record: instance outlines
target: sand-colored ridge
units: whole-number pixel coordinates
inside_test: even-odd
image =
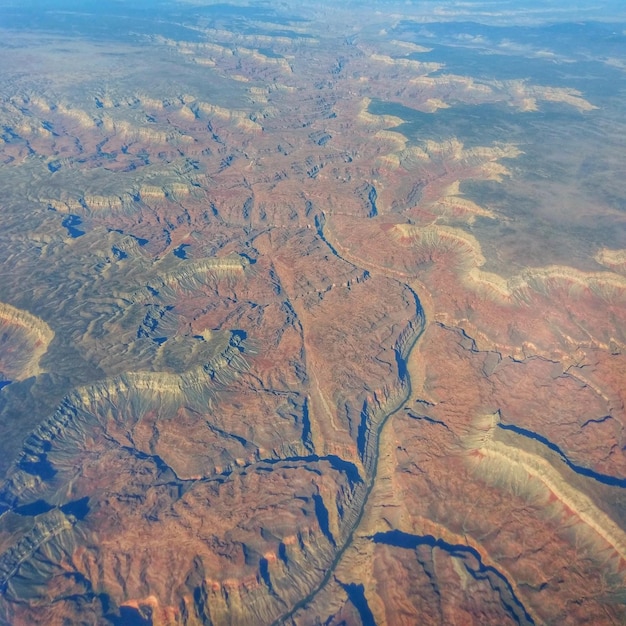
[[[626,273],[626,249],[613,249],[603,248],[597,252],[594,258],[598,263],[607,267],[616,272],[622,274]]]
[[[23,330],[29,339],[30,347],[30,352],[27,359],[23,359],[23,366],[13,374],[18,381],[38,374],[42,372],[38,362],[47,351],[54,337],[55,333],[46,322],[28,312],[5,303],[0,303],[0,326],[9,327],[13,326]]]
[[[166,202],[178,202],[183,199],[200,197],[204,194],[199,188],[198,180],[202,178],[186,170],[184,163],[174,161],[162,166],[156,165],[148,167],[138,174],[121,177],[106,172],[97,176],[91,170],[76,170],[61,174],[63,178],[51,185],[42,175],[39,169],[33,177],[34,181],[29,188],[29,196],[34,202],[49,206],[61,213],[76,213],[80,215],[96,215],[108,212],[133,212],[143,204],[159,206]]]
[[[188,196],[191,192],[189,185],[183,182],[173,182],[165,185],[143,184],[139,187],[138,195],[141,201],[148,203],[156,201],[164,201],[169,198],[177,199]],[[89,208],[95,208],[93,202],[90,202],[88,197],[85,197],[85,202]],[[120,203],[116,208],[120,208],[124,205]]]
[[[419,248],[430,249],[434,251],[458,251],[460,266],[468,271],[473,268],[482,266],[485,260],[479,243],[473,235],[457,228],[433,224],[425,227],[421,227],[405,223],[398,223],[390,228],[389,232],[399,243],[412,245]]]
[[[407,51],[409,53],[427,53],[432,51],[432,48],[430,48],[410,42],[398,40],[391,40],[389,43],[394,46]]]
[[[81,127],[86,128],[93,128],[97,125],[95,119],[85,111],[77,108],[71,108],[60,102],[56,107],[55,112],[67,117],[78,122]]]
[[[250,58],[252,60],[258,63],[274,65],[288,73],[293,71],[291,66],[286,58],[278,56],[276,57],[271,57],[264,54],[258,50],[240,47],[236,47],[235,54]]]
[[[171,40],[163,40],[165,44],[176,49],[180,54],[193,58],[197,64],[215,66],[218,60],[233,58],[249,60],[257,64],[275,67],[288,74],[292,73],[292,68],[285,56],[270,56],[265,54],[258,49],[241,45],[242,40],[236,41],[234,37],[227,35],[224,30],[219,32],[225,34],[221,39],[229,39],[234,43],[226,46],[216,42],[186,42]],[[292,41],[288,40],[281,43],[292,45]],[[270,38],[270,42],[259,42],[262,43],[277,43]],[[243,80],[248,80],[247,76],[242,76]]]
[[[423,75],[416,76],[410,79],[409,84],[431,94],[430,98],[446,104],[451,90],[455,93],[455,100],[475,104],[490,102],[505,102],[523,112],[535,111],[539,109],[539,102],[549,102],[568,105],[582,112],[588,112],[598,108],[583,97],[581,92],[574,89],[535,85],[521,79],[505,81],[492,80],[488,81],[480,81],[471,77],[452,74],[444,74],[437,76],[429,76],[427,72],[422,72]],[[420,110],[425,110],[423,100],[414,107]]]
[[[417,146],[406,147],[406,139],[402,140],[400,133],[386,131],[385,134],[377,134],[378,138],[385,141],[393,140],[397,149],[390,153],[379,158],[379,163],[393,169],[401,168],[410,171],[426,167],[431,163],[443,162],[478,171],[472,177],[484,180],[493,180],[499,182],[511,173],[499,160],[503,159],[514,159],[522,153],[514,144],[502,144],[490,146],[480,146],[472,148],[465,148],[464,144],[456,138],[452,138],[439,142],[428,140]]]
[[[432,91],[436,93],[439,88],[447,89],[454,88],[457,99],[461,95],[486,98],[494,94],[489,85],[477,81],[471,77],[448,74],[437,76],[421,76],[415,77],[410,80],[410,84],[422,88]]]
[[[165,190],[161,187],[154,185],[142,185],[139,190],[139,194],[140,198],[144,201],[165,200],[166,197]]]
[[[396,58],[381,54],[370,54],[370,61],[408,70],[417,74],[425,75],[440,70],[445,66],[442,63],[424,62],[402,58]]]
[[[132,197],[109,196],[93,194],[84,195],[84,204],[90,211],[111,210],[120,210],[132,201]],[[63,207],[62,203],[55,201],[49,202],[58,210]]]
[[[360,100],[356,117],[357,121],[362,124],[369,127],[376,127],[382,130],[398,126],[404,123],[403,119],[399,117],[390,115],[375,115],[369,112],[368,109],[371,103],[371,99],[366,97]]]
[[[439,142],[431,140],[426,140],[423,144],[423,149],[429,158],[444,158],[458,161],[464,159],[464,160],[497,161],[504,158],[513,159],[519,156],[522,152],[513,144],[497,144],[490,146],[479,146],[471,148],[466,148],[462,142],[455,138],[452,138]]]
[[[447,109],[452,107],[441,98],[436,97],[434,98],[427,98],[423,103],[421,107],[424,112],[430,113],[434,113],[441,109]]]
[[[73,198],[66,193],[62,193],[60,198],[53,198],[45,197],[41,198],[41,202],[53,208],[60,213],[75,213],[109,211],[118,211],[130,208],[136,200],[137,194],[131,191],[118,195],[93,194],[89,193],[83,195],[77,191]]]
[[[163,131],[154,130],[144,126],[136,126],[126,120],[116,120],[107,114],[104,114],[102,118],[102,127],[106,132],[119,134],[129,139],[136,139],[157,144],[163,144],[167,143],[169,139],[174,137],[177,133],[167,133]]]
[[[192,57],[194,63],[198,65],[206,67],[210,67],[212,68],[216,66],[217,64],[213,59],[201,57]]]
[[[408,142],[405,136],[398,132],[386,130],[379,130],[374,136],[375,139],[382,143],[390,143],[394,150],[390,153],[383,156],[379,157],[379,163],[384,166],[390,169],[398,169],[400,166],[400,158],[399,153],[405,150]]]
[[[233,253],[227,256],[219,258],[215,257],[202,259],[195,261],[188,261],[179,267],[163,274],[162,279],[165,284],[172,285],[176,285],[186,280],[196,278],[204,275],[208,275],[218,277],[240,277],[244,275],[246,269],[250,264],[248,259],[235,253]]]
[[[365,97],[361,101],[357,118],[359,122],[369,127],[379,128],[373,137],[383,144],[391,144],[391,151],[378,157],[377,163],[385,169],[390,170],[420,171],[436,163],[446,163],[447,170],[454,166],[472,171],[471,178],[501,182],[503,178],[510,175],[509,169],[499,162],[503,159],[515,159],[523,153],[514,143],[500,143],[489,146],[479,146],[468,148],[455,136],[441,141],[426,140],[417,145],[409,145],[409,139],[399,131],[389,130],[402,124],[404,120],[393,116],[372,114],[368,110],[371,101]],[[459,195],[459,180],[448,183],[447,189],[443,190],[443,195]],[[471,213],[485,215],[485,210],[473,204]]]
[[[142,124],[137,120],[119,119],[119,112],[115,110],[115,106],[122,106],[126,109],[136,108],[138,104],[149,109],[163,110],[166,102],[145,96],[139,95],[129,100],[115,101],[111,99],[108,103],[112,106],[101,106],[101,110],[94,108],[92,113],[83,108],[61,102],[51,104],[40,97],[32,97],[27,100],[27,104],[47,115],[61,116],[61,118],[77,124],[82,129],[94,131],[103,131],[109,134],[117,134],[129,140],[144,141],[157,144],[165,144],[169,142],[192,142],[192,138],[176,129],[165,131],[154,129]]]
[[[243,44],[246,48],[267,47],[273,47],[291,49],[305,45],[315,45],[319,43],[319,39],[311,35],[309,30],[294,23],[290,24],[289,28],[293,33],[303,35],[289,37],[277,34],[263,34],[262,29],[266,27],[269,31],[282,30],[282,25],[271,22],[267,22],[260,20],[254,20],[258,32],[248,33],[227,30],[222,28],[216,28],[204,27],[195,29],[204,34],[209,41],[226,42],[237,45]],[[169,40],[172,46],[177,42]]]
[[[493,273],[480,270],[485,262],[480,245],[474,236],[460,229],[441,225],[432,225],[425,227],[419,227],[407,224],[397,224],[388,231],[401,243],[413,246],[422,254],[429,258],[450,254],[452,258],[447,260],[454,262],[454,269],[466,283],[467,286],[484,295],[498,301],[505,300],[509,302],[512,298],[512,293],[508,285],[507,280]]]
[[[23,563],[29,559],[40,547],[61,533],[72,530],[76,522],[74,516],[65,514],[58,509],[53,509],[40,518],[32,530],[21,538],[18,542],[7,551],[0,555],[0,590],[7,585]]]
[[[451,216],[464,218],[468,224],[472,224],[476,217],[484,217],[492,219],[496,219],[496,215],[491,211],[482,207],[476,203],[463,197],[460,188],[460,181],[457,180],[449,185],[443,192],[442,196],[428,206],[429,210],[444,217]]]
[[[523,271],[516,277],[509,281],[511,292],[519,297],[528,289],[545,294],[556,288],[567,289],[572,298],[582,294],[587,288],[598,298],[607,303],[620,304],[626,301],[626,278],[612,272],[586,272],[566,266],[553,265],[548,267],[538,268],[529,268]]]
[[[55,412],[43,421],[26,439],[20,454],[0,491],[5,502],[12,506],[17,502],[36,498],[45,485],[42,478],[22,469],[23,462],[36,462],[50,441],[66,438],[75,438],[82,427],[78,424],[98,416],[105,424],[109,420],[117,421],[114,416],[106,407],[123,406],[128,403],[146,407],[150,405],[164,407],[169,406],[173,414],[182,401],[191,404],[198,401],[206,410],[214,399],[216,391],[220,386],[226,386],[250,368],[241,350],[241,341],[237,335],[231,335],[229,341],[208,361],[180,374],[164,372],[129,372],[85,386],[75,388],[62,401]],[[120,417],[124,422],[124,428],[128,428],[129,415],[123,413]],[[94,407],[103,407],[102,416]]]
[[[159,111],[164,109],[166,103],[162,100],[155,98],[151,97],[144,93],[137,93],[137,98],[143,107]]]
[[[17,308],[5,303],[0,303],[0,320],[10,323],[12,323],[26,327],[34,333],[39,341],[47,346],[51,342],[54,337],[54,333],[50,327],[41,319],[24,310]]]
[[[513,104],[517,104],[521,110],[536,110],[536,100],[563,104],[567,104],[581,112],[588,112],[599,108],[584,99],[581,92],[575,89],[533,85],[523,80],[514,80],[501,83],[495,83],[496,87],[501,87],[510,92],[513,97]]]
[[[597,297],[606,302],[620,303],[626,300],[626,277],[610,272],[586,272],[566,266],[552,266],[526,269],[511,278],[506,279],[494,273],[485,271],[480,269],[485,263],[480,244],[474,236],[460,229],[433,224],[424,228],[407,224],[397,224],[390,229],[390,233],[399,241],[414,246],[419,250],[432,255],[451,253],[455,254],[456,269],[461,275],[468,287],[486,296],[499,300],[522,302],[526,300],[529,291],[545,294],[556,288],[565,288],[573,297],[588,289]]]
[[[243,111],[237,110],[233,110],[206,102],[198,101],[189,105],[190,109],[197,115],[201,114],[210,117],[227,122],[234,122],[238,128],[248,132],[258,132],[262,131],[262,126],[250,119],[249,114]]]
[[[498,413],[475,418],[474,431],[465,438],[464,444],[467,450],[467,461],[476,473],[485,480],[506,486],[521,493],[532,494],[534,488],[528,477],[535,479],[560,501],[564,508],[578,517],[582,523],[612,547],[622,561],[626,563],[626,533],[607,515],[597,507],[589,497],[574,487],[544,458],[497,440],[495,430],[500,417]]]

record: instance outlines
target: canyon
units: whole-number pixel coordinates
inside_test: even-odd
[[[541,76],[508,78],[491,56],[477,75],[457,71],[409,7],[352,13],[329,4],[256,11],[251,6],[173,5],[142,35],[105,3],[105,18],[127,26],[81,36],[47,27],[5,28],[0,90],[0,182],[2,278],[0,285],[0,624],[196,625],[613,624],[626,621],[626,220],[617,200],[623,181],[615,165],[603,196],[590,192],[567,141],[595,133],[609,163],[620,154],[619,134],[605,130],[623,114],[621,100]],[[476,111],[473,135],[429,135],[427,122],[456,109]],[[497,111],[513,131],[497,124],[483,111]],[[80,17],[69,11],[67,19],[80,32]],[[550,136],[541,130],[554,118]]]

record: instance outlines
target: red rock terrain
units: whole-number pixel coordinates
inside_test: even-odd
[[[537,265],[521,258],[501,266],[483,250],[497,247],[486,227],[507,217],[463,195],[466,183],[507,181],[522,150],[508,142],[469,147],[453,136],[436,141],[405,136],[400,118],[370,112],[372,101],[388,101],[434,115],[447,106],[490,104],[528,112],[550,104],[593,116],[594,106],[575,90],[534,85],[528,81],[489,81],[443,72],[441,63],[412,58],[426,51],[379,34],[349,44],[343,24],[294,24],[301,36],[264,35],[200,26],[201,43],[154,37],[137,46],[49,38],[38,43],[13,32],[0,95],[4,132],[0,148],[3,224],[0,240],[6,274],[0,287],[0,377],[10,383],[0,391],[0,623],[5,624],[471,624],[612,624],[624,621],[625,507],[626,282],[621,251],[598,249],[575,265]]]

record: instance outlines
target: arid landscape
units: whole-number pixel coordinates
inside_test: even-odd
[[[626,623],[626,92],[626,17],[614,11],[562,15],[555,7],[518,10],[507,4],[444,3],[300,4],[183,2],[137,3],[50,1],[46,11],[0,2],[0,256],[0,625],[178,625],[603,625]]]

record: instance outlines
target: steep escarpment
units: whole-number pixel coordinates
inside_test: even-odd
[[[2,354],[4,358],[0,363],[0,374],[5,382],[24,379],[39,373],[39,363],[41,358],[46,352],[50,343],[54,337],[54,333],[46,322],[27,312],[4,303],[0,303],[0,327],[2,334]]]

